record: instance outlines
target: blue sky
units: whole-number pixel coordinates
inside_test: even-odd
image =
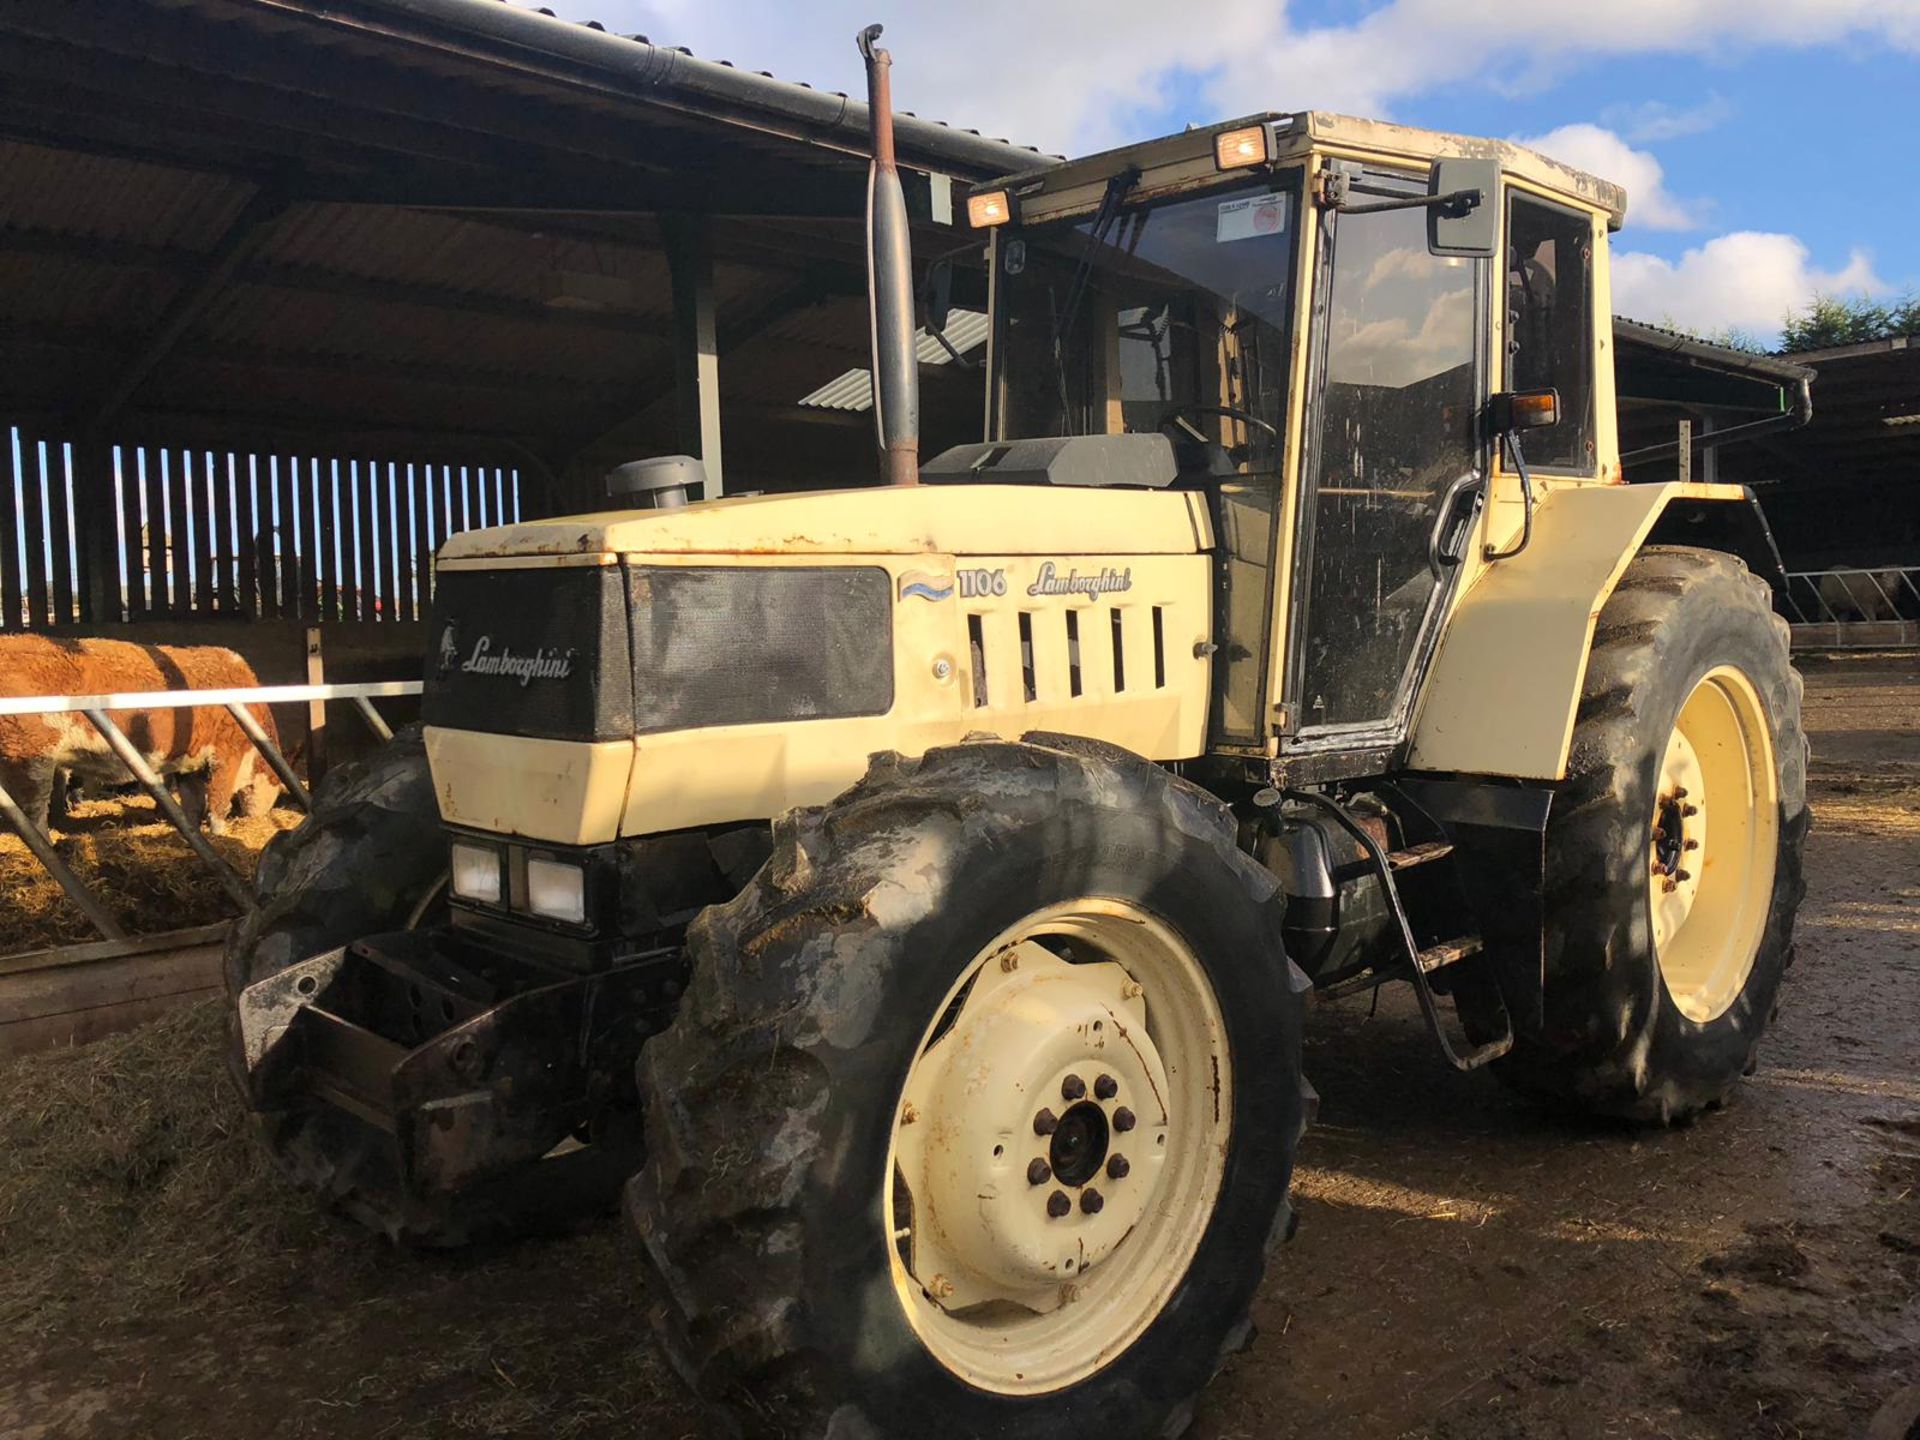
[[[1615,240],[1616,309],[1646,319],[1773,338],[1786,311],[1819,290],[1897,295],[1920,288],[1920,11],[1920,0],[1611,0],[1603,7],[1540,6],[1536,0],[1223,0],[1179,7],[1162,0],[974,0],[965,6],[919,0],[546,0],[561,13],[823,87],[858,91],[862,81],[851,37],[863,21],[882,20],[894,55],[898,106],[1060,152],[1076,153],[1258,109],[1330,108],[1437,128],[1531,140],[1558,157],[1628,185],[1629,225]]]

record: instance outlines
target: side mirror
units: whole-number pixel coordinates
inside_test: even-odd
[[[1559,399],[1557,390],[1549,388],[1529,391],[1498,392],[1490,396],[1487,411],[1489,432],[1496,437],[1528,430],[1551,427],[1559,422]]]
[[[1457,159],[1438,160],[1431,173],[1430,195],[1435,201],[1428,208],[1428,244],[1430,253],[1441,257],[1490,258],[1496,253],[1499,234],[1500,208],[1497,201],[1500,169],[1497,160]]]
[[[928,330],[937,333],[944,332],[951,312],[952,300],[953,267],[949,260],[937,260],[930,266],[925,283],[925,323]]]

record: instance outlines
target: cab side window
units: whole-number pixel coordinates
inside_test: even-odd
[[[1590,217],[1514,193],[1509,202],[1507,254],[1507,388],[1514,390],[1557,389],[1560,401],[1560,423],[1525,436],[1524,451],[1530,465],[1590,474],[1595,466],[1592,326],[1592,234]]]

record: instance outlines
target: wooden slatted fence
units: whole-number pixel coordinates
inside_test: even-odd
[[[0,459],[0,630],[12,631],[162,618],[234,618],[327,621],[415,620],[424,616],[433,591],[432,555],[451,533],[521,519],[521,474],[516,468],[389,457],[230,451],[153,443],[80,444],[8,426]]]

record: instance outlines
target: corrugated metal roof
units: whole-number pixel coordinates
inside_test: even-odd
[[[862,367],[849,370],[798,400],[799,405],[832,410],[863,412],[872,409],[872,373],[870,368]],[[987,314],[956,308],[951,311],[944,332],[947,341],[963,356],[985,345],[990,327]],[[922,368],[952,364],[953,356],[936,336],[923,326],[915,334],[915,355]]]

